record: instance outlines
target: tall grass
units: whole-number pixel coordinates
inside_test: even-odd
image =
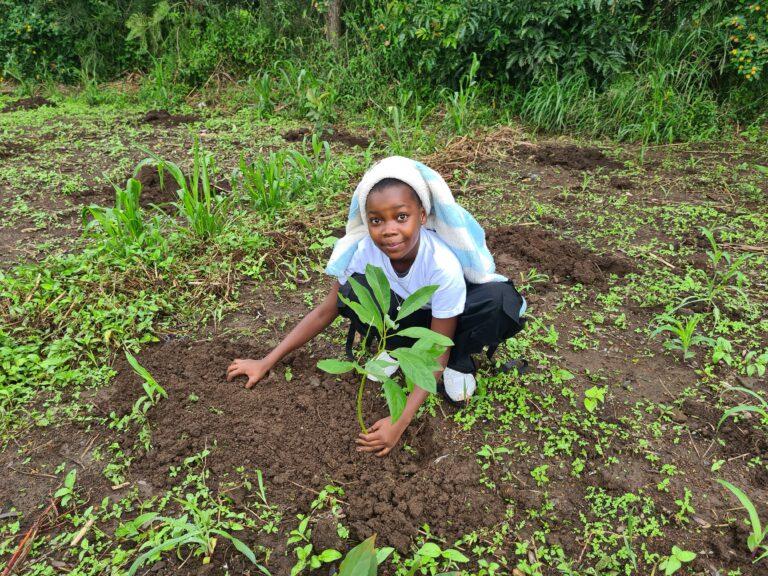
[[[715,136],[723,126],[720,110],[711,86],[714,70],[712,59],[716,57],[719,39],[711,29],[699,28],[684,24],[673,31],[657,30],[651,32],[641,56],[632,68],[614,76],[601,87],[594,86],[584,70],[560,77],[552,72],[541,75],[521,98],[520,114],[523,119],[538,128],[549,131],[571,130],[591,136],[608,136],[623,140],[637,140],[647,143],[671,142],[677,140],[705,139]]]

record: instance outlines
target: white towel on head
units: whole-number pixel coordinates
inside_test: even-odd
[[[454,253],[461,264],[465,279],[474,284],[507,280],[504,276],[496,274],[494,261],[486,245],[484,231],[475,219],[464,208],[457,204],[447,184],[439,174],[420,162],[400,156],[392,156],[379,161],[366,172],[353,194],[349,210],[345,236],[336,242],[326,270],[328,274],[337,277],[343,275],[361,240],[369,234],[365,208],[368,195],[372,187],[385,178],[393,178],[403,181],[416,191],[427,214],[426,227],[435,231]]]

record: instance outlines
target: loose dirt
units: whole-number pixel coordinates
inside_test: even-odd
[[[604,283],[607,274],[624,275],[634,270],[634,266],[627,258],[616,255],[597,255],[568,240],[557,238],[551,231],[532,226],[515,225],[487,231],[487,245],[496,258],[497,265],[501,273],[512,272],[512,276],[517,277],[517,272],[524,272],[534,268],[539,271],[552,275],[552,282],[577,282],[587,285]]]
[[[141,117],[141,122],[146,124],[172,126],[199,121],[199,117],[195,115],[174,115],[165,110],[150,110]]]
[[[13,112],[21,110],[32,110],[44,106],[56,106],[56,104],[46,98],[39,96],[24,98],[8,104],[2,109],[2,112]]]
[[[547,143],[539,145],[529,144],[521,144],[508,151],[514,156],[528,156],[535,162],[542,165],[559,166],[577,171],[594,170],[601,168],[615,170],[623,167],[621,163],[607,157],[601,150],[591,147],[581,147],[576,145]]]
[[[426,521],[441,537],[454,538],[482,526],[490,526],[504,518],[505,505],[501,496],[479,486],[480,469],[472,453],[464,450],[458,429],[441,418],[426,417],[410,427],[406,443],[411,449],[400,450],[384,460],[356,451],[355,439],[359,431],[355,414],[356,379],[343,378],[339,381],[315,368],[318,357],[298,353],[286,361],[293,377],[286,381],[284,365],[252,390],[243,389],[242,382],[226,383],[226,365],[236,357],[259,357],[264,352],[246,343],[217,339],[201,342],[175,341],[153,347],[142,354],[139,361],[164,386],[169,396],[150,411],[153,449],[147,454],[139,454],[132,468],[133,481],[143,480],[159,491],[175,482],[168,475],[170,466],[178,465],[191,454],[214,445],[207,463],[217,478],[222,478],[239,466],[262,470],[270,486],[269,500],[288,508],[306,509],[317,491],[333,481],[344,488],[346,523],[359,540],[375,532],[381,540],[404,551]],[[126,413],[141,391],[140,379],[121,361],[115,385],[99,394],[96,404],[105,416],[110,412]],[[375,385],[367,385],[363,412],[369,425],[388,413]]]
[[[166,172],[161,182],[158,170],[155,166],[148,165],[143,167],[135,177],[142,184],[140,200],[140,205],[145,208],[155,205],[162,205],[178,200],[177,193],[179,187],[176,181]],[[86,204],[96,204],[106,206],[114,206],[115,190],[111,183],[98,188],[88,189],[72,197],[78,202]],[[132,172],[116,185],[124,186],[128,178],[134,177]]]
[[[357,146],[363,148],[367,148],[370,143],[369,139],[363,136],[352,133],[344,129],[339,128],[335,128],[331,131],[327,131],[322,134],[322,138],[329,142],[338,142],[350,147]],[[311,138],[314,132],[308,128],[298,128],[300,129],[288,130],[282,134],[283,139],[288,142],[300,142],[306,137]]]

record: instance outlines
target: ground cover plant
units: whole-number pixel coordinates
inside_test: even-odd
[[[525,121],[541,109],[528,102],[522,119],[503,116],[484,78],[490,64],[481,50],[468,50],[454,84],[429,96],[405,84],[380,100],[372,87],[356,105],[330,76],[304,62],[267,63],[251,80],[227,84],[223,76],[191,95],[168,70],[160,49],[181,7],[172,4],[155,29],[145,31],[146,47],[160,62],[148,77],[115,86],[51,87],[49,104],[14,106],[0,116],[0,571],[16,574],[423,574],[532,575],[759,574],[766,570],[768,297],[766,196],[768,156],[764,129],[759,123],[709,135],[717,140],[653,144],[662,124],[628,127],[625,140],[582,140],[584,134],[536,134]],[[327,333],[280,363],[252,391],[226,381],[226,366],[234,357],[261,357],[325,295],[329,279],[322,273],[335,237],[342,235],[352,188],[372,161],[393,153],[411,154],[445,175],[457,199],[482,223],[499,271],[513,279],[529,301],[527,328],[481,365],[476,396],[457,408],[432,395],[394,452],[383,460],[356,453],[354,439],[365,424],[400,410],[407,388],[430,372],[442,341],[426,330],[409,333],[422,343],[392,354],[405,376],[404,383],[389,379],[375,359],[419,297],[414,297],[391,319],[381,274],[368,270],[370,290],[353,284],[361,315],[384,336],[348,363],[342,359],[347,325],[340,320]],[[576,112],[574,94],[557,94],[540,78],[536,95],[562,128]],[[20,102],[24,86],[1,84],[0,107]],[[431,44],[435,67],[464,48]],[[231,26],[253,24],[245,14]],[[337,74],[358,74],[352,64]]]

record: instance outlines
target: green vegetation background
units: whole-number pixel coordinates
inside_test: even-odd
[[[265,74],[277,75],[288,66],[306,70],[323,87],[312,95],[322,108],[343,102],[345,109],[362,111],[374,102],[383,109],[397,101],[394,83],[428,101],[445,89],[456,90],[463,77],[479,83],[481,96],[498,115],[518,115],[536,127],[647,142],[705,139],[721,135],[727,126],[764,123],[768,87],[763,74],[768,55],[768,16],[759,1],[725,1],[555,0],[538,4],[520,0],[395,0],[388,2],[349,0],[342,3],[342,31],[338,49],[330,49],[324,35],[328,0],[314,1],[161,0],[0,0],[0,76],[16,80],[30,93],[39,84],[62,82],[85,84],[110,80],[136,72],[171,104],[214,79],[230,79],[248,83]],[[469,74],[477,57],[476,76]]]

